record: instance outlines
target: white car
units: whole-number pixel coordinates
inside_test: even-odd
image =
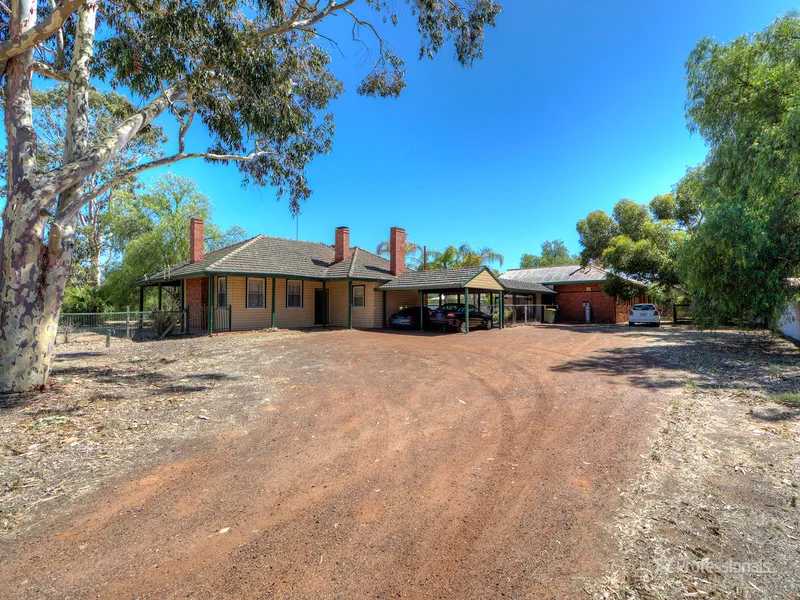
[[[656,327],[660,327],[660,315],[656,306],[652,304],[636,304],[630,309],[628,317],[628,322],[630,326],[637,324],[645,324],[652,325]]]

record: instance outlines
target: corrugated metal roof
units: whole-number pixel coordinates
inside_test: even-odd
[[[526,282],[544,284],[555,284],[601,282],[607,278],[608,273],[604,270],[592,266],[584,268],[579,265],[570,265],[566,266],[542,267],[510,270],[502,275],[501,279],[511,282]]]
[[[447,289],[460,288],[467,284],[484,270],[488,271],[488,267],[482,266],[469,267],[446,269],[439,269],[420,271],[407,271],[393,280],[377,288],[381,290],[414,290],[437,289]]]

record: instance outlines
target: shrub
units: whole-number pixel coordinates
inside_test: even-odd
[[[107,311],[110,306],[103,291],[99,288],[83,287],[73,288],[66,289],[66,291],[62,306],[62,312],[69,313],[101,313]]]
[[[157,311],[153,311],[151,315],[151,320],[153,328],[157,336],[160,336],[174,323],[176,316],[173,312]]]
[[[775,401],[786,405],[800,407],[800,393],[796,392],[786,392],[777,395],[773,398]]]

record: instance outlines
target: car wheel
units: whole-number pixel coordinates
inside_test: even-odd
[[[447,327],[445,326],[441,326],[439,329],[440,333],[446,333],[447,331]]]
[[[485,322],[485,327],[487,330],[491,330],[493,327],[493,323],[491,319],[487,319]]]
[[[467,323],[466,321],[462,321],[459,326],[459,331],[463,334],[467,334],[468,332],[468,328]]]

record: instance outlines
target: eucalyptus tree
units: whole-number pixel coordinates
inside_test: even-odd
[[[108,229],[108,209],[112,196],[134,185],[133,180],[118,177],[124,172],[145,160],[152,160],[161,157],[161,146],[167,141],[162,128],[153,123],[146,128],[101,168],[85,179],[82,194],[89,194],[102,185],[106,191],[89,200],[78,214],[69,285],[97,287],[101,284],[101,256],[108,253],[112,241]],[[67,84],[57,83],[53,87],[43,90],[32,90],[32,119],[37,141],[37,173],[42,174],[61,165],[64,158],[63,147],[66,134],[65,128],[67,105]],[[138,111],[129,99],[114,92],[102,92],[92,89],[89,94],[88,130],[91,136],[96,138],[104,135],[121,120]],[[0,169],[5,180],[7,161],[5,148],[0,159]],[[111,179],[119,182],[113,186],[104,186]]]
[[[571,254],[562,239],[547,240],[541,244],[541,252],[539,255],[529,254],[523,254],[520,260],[520,268],[529,268],[555,266],[562,266],[576,264],[580,263],[580,256]]]
[[[304,170],[311,159],[330,150],[334,117],[325,111],[330,101],[341,93],[343,87],[331,70],[327,44],[335,43],[323,26],[334,15],[352,22],[352,35],[372,49],[370,69],[355,91],[366,96],[395,97],[405,88],[405,63],[384,38],[386,27],[398,23],[406,6],[420,35],[420,56],[432,57],[448,42],[453,42],[456,60],[467,67],[481,57],[485,27],[494,25],[501,8],[494,0],[401,1],[371,0],[154,0],[143,2],[136,0],[13,0],[0,6],[5,18],[0,23],[0,62],[3,78],[7,150],[7,186],[0,254],[0,391],[19,391],[45,383],[52,359],[59,311],[72,262],[78,215],[86,204],[123,180],[157,167],[192,158],[237,163],[244,184],[271,185],[295,212],[310,193]],[[62,164],[43,173],[38,168],[37,137],[32,118],[33,74],[44,78],[68,84]],[[162,157],[137,164],[86,194],[84,183],[145,131],[156,119],[169,116],[177,120],[176,148]],[[89,100],[93,86],[109,85],[127,93],[141,108],[95,139],[91,136]],[[187,149],[187,131],[199,122],[212,140],[207,148]]]

